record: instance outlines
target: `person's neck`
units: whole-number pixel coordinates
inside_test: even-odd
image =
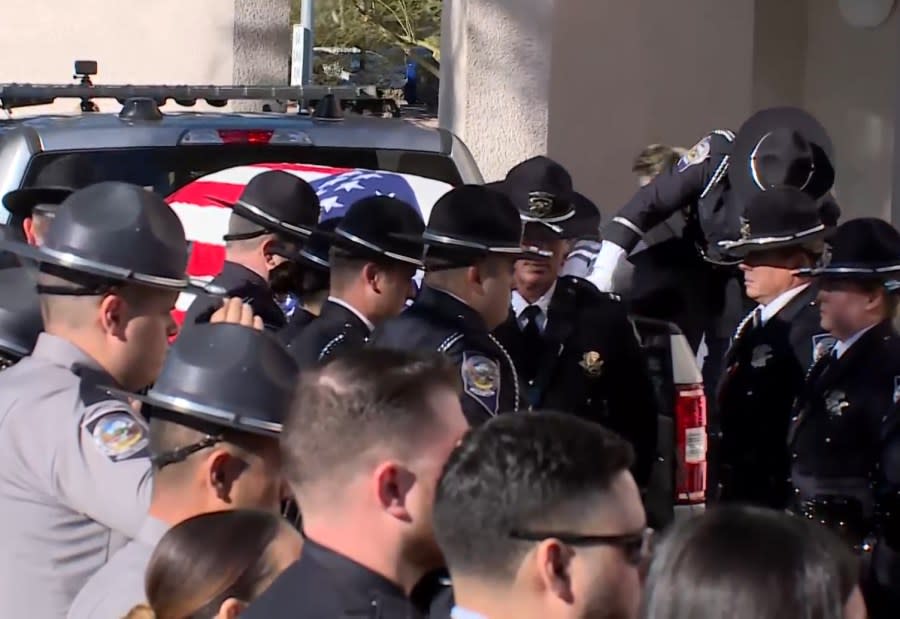
[[[319,293],[315,293],[311,295],[305,295],[302,299],[302,305],[303,309],[316,316],[320,315],[322,306],[328,296],[328,292],[326,291]]]
[[[796,279],[790,286],[786,287],[775,293],[768,295],[765,297],[756,299],[756,302],[763,306],[767,306],[783,295],[791,291],[806,285],[810,282],[802,279]]]
[[[192,517],[226,508],[228,506],[212,507],[204,506],[194,501],[186,500],[186,497],[197,496],[200,492],[190,489],[186,492],[184,487],[169,488],[155,479],[153,495],[148,512],[148,516],[172,526],[176,525]]]
[[[353,522],[349,519],[330,518],[326,521],[304,514],[304,534],[308,539],[361,565],[373,572],[378,574],[397,585],[409,596],[413,589],[427,574],[429,570],[408,564],[404,559],[398,543],[385,543],[384,537],[373,533],[369,522]]]
[[[551,282],[537,282],[527,283],[517,282],[516,289],[521,296],[530,304],[534,304],[550,290],[553,284],[552,280]]]
[[[883,321],[879,316],[872,315],[852,326],[848,326],[839,332],[833,330],[832,334],[838,341],[845,342],[849,340],[859,333],[863,331],[871,328]]]
[[[268,282],[269,273],[264,261],[259,260],[256,256],[243,253],[230,252],[226,254],[226,261],[239,265],[253,272]]]
[[[532,616],[541,617],[541,612],[531,604],[517,604],[521,596],[501,594],[495,589],[490,588],[487,582],[462,579],[457,575],[453,575],[454,605],[471,612],[476,613],[487,619],[527,619]]]
[[[75,346],[94,361],[104,371],[113,379],[117,386],[128,389],[126,378],[107,357],[105,349],[102,343],[102,335],[78,329],[68,329],[55,324],[49,324],[45,326],[45,331],[49,334],[64,340]]]

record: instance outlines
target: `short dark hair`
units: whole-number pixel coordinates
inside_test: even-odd
[[[285,476],[295,489],[325,479],[331,481],[347,467],[352,467],[375,446],[389,446],[401,454],[414,447],[420,439],[434,431],[433,414],[426,401],[434,390],[441,387],[460,392],[460,375],[458,369],[443,355],[433,352],[415,352],[372,348],[354,351],[351,355],[337,357],[325,366],[302,373],[295,400],[283,427],[281,442]]]
[[[511,577],[528,546],[511,538],[511,532],[553,525],[573,504],[606,491],[617,475],[629,469],[634,459],[632,447],[617,435],[599,425],[568,414],[551,412],[533,412],[498,416],[469,433],[448,459],[437,489],[434,510],[435,533],[451,571],[496,578]]]
[[[231,510],[208,513],[190,518],[176,525],[165,534],[153,552],[146,571],[145,585],[147,600],[158,617],[213,617],[226,599],[233,597],[246,601],[254,600],[271,582],[277,574],[269,548],[279,535],[290,527],[278,514],[252,510]]]
[[[677,523],[656,550],[649,572],[641,615],[642,619],[681,619],[687,617],[728,617],[736,619],[815,617],[826,619],[841,619],[844,615],[844,607],[858,581],[858,568],[850,552],[823,526],[785,513],[751,507],[730,506],[713,509],[703,515]]]

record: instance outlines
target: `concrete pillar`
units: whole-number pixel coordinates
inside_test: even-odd
[[[289,63],[291,52],[290,0],[234,0],[234,23],[233,46],[234,51],[233,80],[235,84],[289,84]],[[245,110],[259,110],[263,104],[247,102],[232,103],[232,109]]]

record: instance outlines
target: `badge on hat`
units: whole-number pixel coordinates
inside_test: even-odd
[[[115,463],[131,459],[138,456],[143,456],[148,445],[148,433],[146,427],[130,413],[123,410],[108,411],[102,410],[86,418],[82,426],[90,435],[96,448],[105,456]]]
[[[690,167],[703,162],[710,156],[711,144],[711,139],[708,135],[700,141],[691,149],[677,162],[676,167],[678,173],[682,173]]]
[[[578,363],[590,377],[597,377],[602,374],[604,363],[605,363],[598,351],[589,351],[584,353],[582,360]]]
[[[498,411],[501,374],[498,363],[480,354],[472,352],[465,352],[461,367],[461,374],[463,381],[464,391],[473,398],[487,410],[490,415],[495,416]]]
[[[529,192],[529,213],[533,216],[540,219],[547,217],[552,213],[554,204],[554,195],[544,192]]]
[[[751,366],[756,369],[760,369],[766,367],[768,364],[769,360],[773,358],[773,348],[765,343],[754,348],[752,352]]]
[[[831,353],[831,351],[837,343],[837,339],[833,335],[826,333],[825,333],[812,336],[812,346],[813,354],[812,363],[814,364],[827,355]]]
[[[840,417],[843,415],[844,411],[849,405],[849,403],[846,399],[846,393],[840,390],[826,392],[824,403],[825,403],[825,408],[830,417]]]

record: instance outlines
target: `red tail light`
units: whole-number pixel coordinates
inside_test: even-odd
[[[217,132],[223,144],[233,144],[237,143],[252,144],[268,144],[273,136],[274,130],[218,130]]]
[[[702,385],[677,385],[675,415],[676,446],[678,461],[676,476],[676,504],[696,504],[705,502],[707,485],[707,406],[705,393]]]

